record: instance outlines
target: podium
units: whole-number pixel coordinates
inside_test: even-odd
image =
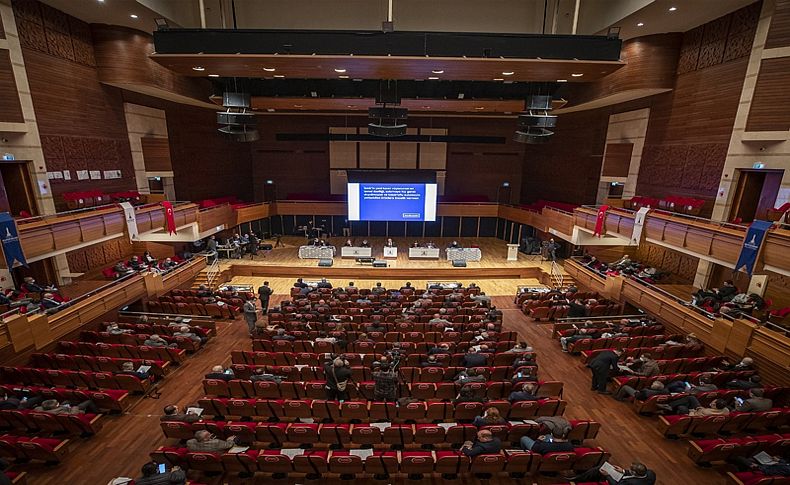
[[[397,258],[398,254],[398,248],[394,246],[392,247],[387,247],[386,245],[383,249],[383,257],[388,258]]]
[[[508,249],[507,256],[507,261],[517,261],[518,259],[518,251],[519,245],[517,244],[507,244]]]

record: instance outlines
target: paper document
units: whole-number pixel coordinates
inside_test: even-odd
[[[249,448],[248,446],[234,446],[228,450],[227,453],[234,454],[243,453],[241,452],[246,452]]]
[[[756,461],[762,465],[773,465],[778,463],[773,457],[764,451],[763,451],[753,456]]]
[[[137,370],[136,372],[141,373],[147,373],[151,368],[151,366],[145,365],[141,365]]]
[[[604,472],[614,480],[618,483],[622,478],[624,473],[619,472],[615,467],[608,462],[605,462],[599,469]]]
[[[281,449],[280,452],[281,454],[289,457],[292,458],[296,456],[299,456],[304,454],[305,450],[300,448],[296,448],[298,449]]]
[[[370,449],[351,449],[353,450],[349,450],[349,454],[353,456],[358,456],[364,459],[369,456],[372,456],[374,450]]]
[[[194,414],[200,416],[204,410],[203,408],[195,407],[188,407],[186,412],[188,413],[186,414]]]

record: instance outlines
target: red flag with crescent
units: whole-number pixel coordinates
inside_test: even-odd
[[[171,203],[167,201],[163,201],[162,205],[165,211],[165,228],[169,234],[176,234],[176,225],[174,215],[173,207]]]
[[[594,231],[594,236],[601,237],[604,230],[604,224],[606,216],[606,213],[609,207],[608,205],[601,205],[598,210],[597,215],[596,223]]]

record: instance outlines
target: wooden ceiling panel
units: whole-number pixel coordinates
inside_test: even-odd
[[[510,81],[553,81],[564,79],[570,82],[588,82],[602,78],[622,67],[624,63],[620,61],[593,61],[538,59],[464,58],[412,57],[271,55],[249,54],[154,54],[150,57],[163,66],[185,76],[204,77],[211,74],[223,77],[235,77],[270,78],[275,75],[301,79],[336,79],[340,76],[347,76],[351,79],[399,79],[420,80],[436,77],[442,80],[485,81],[501,78]],[[193,67],[200,67],[204,70],[196,71]],[[335,69],[346,69],[339,74]],[[511,71],[513,75],[502,75]],[[268,72],[264,68],[276,70]],[[432,71],[444,71],[439,74]]]

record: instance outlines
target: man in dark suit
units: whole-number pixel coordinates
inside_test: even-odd
[[[304,283],[302,278],[298,278],[294,284],[293,286],[297,288],[306,288],[308,285],[305,283]]]
[[[273,291],[269,286],[269,282],[264,280],[263,286],[258,288],[258,293],[261,304],[262,311],[262,315],[266,315],[268,311],[269,301]]]
[[[750,412],[769,411],[773,406],[773,400],[764,397],[763,389],[757,388],[749,390],[749,398],[745,399],[742,403],[736,404],[735,410],[741,412]]]
[[[486,366],[487,360],[486,355],[475,351],[471,349],[467,354],[465,354],[461,362],[463,366],[467,368],[478,367],[482,367]]]
[[[592,379],[591,390],[594,390],[601,394],[611,394],[607,390],[607,386],[610,372],[618,370],[618,360],[623,351],[619,350],[604,350],[593,358],[587,365],[592,371]]]
[[[317,286],[319,288],[327,288],[331,289],[332,288],[332,284],[327,281],[326,278],[322,278],[318,283]]]
[[[183,413],[179,412],[178,406],[174,405],[169,405],[164,408],[164,414],[160,417],[160,421],[176,421],[188,423],[192,423],[196,422],[200,420],[200,415],[192,413],[186,412],[186,408]]]
[[[502,444],[499,438],[493,436],[492,432],[486,429],[482,429],[477,434],[476,441],[466,441],[460,449],[462,453],[471,458],[481,454],[487,454],[500,453],[502,446]]]
[[[623,469],[615,466],[615,469],[624,474],[618,481],[600,469],[600,467],[595,467],[569,479],[575,482],[593,482],[604,481],[611,485],[653,485],[656,481],[656,473],[648,469],[645,465],[639,462],[633,462],[628,469]]]
[[[212,367],[211,372],[205,375],[205,379],[214,379],[218,380],[229,381],[235,378],[233,371],[230,369],[226,370],[220,365]]]

